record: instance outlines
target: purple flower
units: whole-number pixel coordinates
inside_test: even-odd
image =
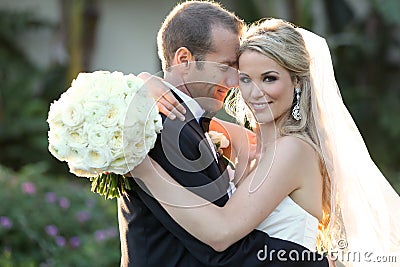
[[[97,241],[104,241],[104,240],[116,237],[118,234],[118,232],[115,227],[111,228],[100,230],[95,231],[94,236]]]
[[[66,241],[64,237],[62,236],[56,236],[55,240],[56,244],[60,247],[64,247],[66,243]]]
[[[94,236],[97,241],[102,241],[106,239],[107,238],[106,233],[104,230],[97,230],[96,232],[95,230]]]
[[[72,236],[69,240],[69,243],[72,248],[76,248],[80,246],[81,242],[80,238],[76,236],[73,237]]]
[[[86,211],[80,211],[75,214],[77,215],[75,215],[77,220],[81,223],[83,223],[89,220],[90,218],[90,213]]]
[[[58,228],[54,225],[47,225],[45,228],[46,233],[50,236],[56,236],[58,233]]]
[[[10,229],[13,225],[13,223],[11,219],[5,216],[0,216],[0,224],[3,228],[8,229]]]
[[[118,232],[116,228],[112,227],[113,228],[110,228],[106,230],[106,234],[108,238],[113,238],[118,236]]]
[[[45,198],[48,203],[55,203],[57,200],[57,195],[53,192],[48,192],[45,194]]]
[[[22,191],[26,194],[31,195],[36,193],[36,189],[35,185],[31,182],[25,182],[21,184]]]
[[[60,198],[59,202],[59,206],[64,209],[68,209],[70,207],[70,203],[68,199],[64,197]]]

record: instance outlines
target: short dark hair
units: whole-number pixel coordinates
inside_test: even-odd
[[[212,36],[212,26],[219,26],[227,29],[240,36],[244,28],[244,22],[232,13],[225,9],[218,3],[207,1],[187,1],[176,6],[168,15],[162,25],[158,33],[157,39],[158,47],[158,55],[162,62],[163,70],[167,70],[171,65],[175,52],[181,47],[186,47],[193,55],[196,61],[204,60],[204,56],[208,53],[213,51]]]

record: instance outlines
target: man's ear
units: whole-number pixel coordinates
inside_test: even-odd
[[[189,62],[194,61],[195,61],[195,59],[191,52],[185,47],[179,47],[175,53],[174,60],[177,65],[186,66],[184,67],[189,67]]]

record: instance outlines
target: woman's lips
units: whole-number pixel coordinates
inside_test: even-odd
[[[264,110],[269,107],[269,105],[273,103],[272,101],[267,101],[269,102],[255,103],[250,103],[251,106],[254,111],[259,111]]]

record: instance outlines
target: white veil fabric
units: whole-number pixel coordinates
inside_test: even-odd
[[[303,29],[296,29],[301,33],[311,58],[310,68],[312,89],[312,105],[324,162],[331,181],[331,227],[329,231],[331,235],[330,249],[332,256],[340,261],[346,266],[400,266],[400,198],[371,159],[362,137],[342,100],[335,78],[330,52],[325,39],[313,33]]]

